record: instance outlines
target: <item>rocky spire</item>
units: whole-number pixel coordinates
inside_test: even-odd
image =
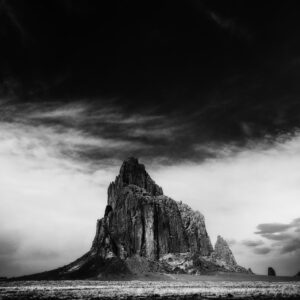
[[[117,196],[121,189],[126,186],[131,185],[135,185],[144,189],[153,196],[163,195],[163,189],[154,182],[146,171],[144,165],[139,163],[137,158],[130,157],[124,161],[120,169],[119,175],[116,177],[115,181],[110,184],[108,188],[108,205],[114,207]]]
[[[218,236],[217,239],[213,255],[214,259],[219,260],[220,260],[226,264],[227,265],[232,267],[237,265],[236,261],[232,252],[228,245],[228,243],[220,236]]]

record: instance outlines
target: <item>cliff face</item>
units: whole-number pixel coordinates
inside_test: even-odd
[[[206,230],[204,216],[198,211],[194,211],[187,205],[181,202],[177,202],[178,207],[180,212],[183,226],[185,234],[188,240],[189,250],[190,252],[197,253],[202,256],[209,256],[213,252],[213,248],[209,237]]]
[[[158,260],[163,254],[172,253],[196,252],[202,255],[210,255],[213,251],[210,240],[206,231],[204,218],[199,212],[195,212],[186,205],[176,201],[164,195],[162,189],[150,177],[146,171],[144,166],[138,163],[137,159],[131,158],[124,162],[116,179],[108,188],[108,202],[104,218],[98,221],[97,226],[96,235],[93,244],[92,251],[100,255],[104,258],[116,256],[125,259],[134,255],[138,255],[144,257],[154,260]]]

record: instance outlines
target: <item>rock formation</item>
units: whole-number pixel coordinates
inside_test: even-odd
[[[276,272],[275,271],[272,267],[268,267],[268,276],[276,276]]]
[[[217,239],[215,246],[214,251],[211,255],[211,258],[213,262],[229,271],[234,272],[239,272],[253,274],[252,270],[247,270],[244,268],[238,265],[230,248],[228,244],[225,239],[224,239],[220,236],[218,236]]]
[[[118,257],[125,259],[134,255],[138,255],[153,260],[157,260],[163,255],[169,253],[174,253],[197,252],[202,255],[210,255],[213,251],[210,240],[206,231],[204,217],[199,212],[195,212],[186,205],[177,202],[163,194],[162,188],[157,185],[150,177],[146,171],[144,165],[138,163],[138,159],[130,158],[123,163],[119,174],[114,181],[110,184],[108,190],[108,202],[104,217],[97,222],[97,226],[96,235],[93,244],[92,251],[103,258]]]
[[[123,162],[118,177],[108,186],[108,200],[103,218],[97,220],[96,234],[90,251],[74,262],[64,267],[51,271],[30,276],[26,279],[35,279],[40,278],[44,279],[89,278],[102,278],[114,273],[123,274],[146,272],[176,272],[197,274],[205,272],[220,271],[248,272],[243,268],[238,266],[230,249],[225,240],[219,236],[214,251],[206,229],[204,216],[200,212],[192,210],[188,205],[176,201],[164,195],[162,188],[155,183],[146,171],[144,165],[140,164],[136,158],[130,158]]]
[[[215,260],[219,260],[225,263],[226,265],[231,266],[236,266],[237,264],[232,252],[229,247],[227,242],[220,236],[218,236],[217,239],[214,250],[214,252],[212,255],[212,256]]]

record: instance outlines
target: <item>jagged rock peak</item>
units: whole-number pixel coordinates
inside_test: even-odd
[[[217,238],[213,255],[215,259],[218,259],[222,261],[229,266],[236,266],[237,264],[233,254],[227,242],[219,235]]]
[[[115,181],[110,184],[108,190],[108,204],[113,206],[114,201],[117,196],[119,191],[123,188],[129,185],[135,185],[144,189],[153,196],[163,195],[163,191],[161,187],[156,184],[149,175],[146,170],[144,165],[139,163],[138,158],[130,157],[124,161],[120,169],[119,175],[116,177]]]

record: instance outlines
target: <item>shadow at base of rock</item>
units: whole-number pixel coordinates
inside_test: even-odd
[[[10,281],[15,280],[66,280],[83,279],[90,278],[88,279],[111,280],[118,279],[126,277],[130,277],[132,274],[125,263],[121,259],[116,257],[109,259],[104,259],[99,256],[93,256],[89,252],[74,262],[70,264],[57,269],[40,273],[13,278],[9,278]]]

